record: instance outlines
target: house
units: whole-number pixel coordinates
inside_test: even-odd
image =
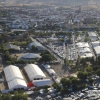
[[[16,45],[11,44],[7,44],[6,47],[7,49],[11,50],[14,49],[12,50],[16,50],[20,51],[20,47]]]

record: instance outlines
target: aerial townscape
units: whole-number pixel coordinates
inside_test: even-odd
[[[34,0],[36,2],[32,2],[32,0],[21,0],[23,1],[17,0],[0,0],[0,100],[100,100],[100,7],[100,0],[85,0],[81,2],[78,0],[68,0],[61,2],[61,0],[55,0],[55,2],[51,1]]]

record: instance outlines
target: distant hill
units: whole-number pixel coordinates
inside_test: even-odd
[[[77,5],[88,5],[88,2],[91,1],[92,2],[93,1],[98,3],[99,1],[100,3],[100,0],[6,0],[7,3],[22,4],[20,3],[25,4],[26,3],[27,4],[33,2],[47,3],[49,3],[61,5],[72,5],[70,6],[74,5],[72,6]],[[2,0],[2,1],[3,1],[4,0]]]

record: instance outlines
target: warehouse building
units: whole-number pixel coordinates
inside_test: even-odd
[[[31,81],[36,80],[41,80],[46,78],[45,74],[42,72],[42,71],[37,65],[33,64],[28,64],[28,65],[24,67],[24,69],[28,76]]]

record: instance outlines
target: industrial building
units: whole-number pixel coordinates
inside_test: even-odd
[[[39,69],[38,65],[33,64],[29,64],[25,66],[24,69],[28,76],[30,80],[30,81],[37,80],[41,80],[46,78],[45,74],[44,74],[40,68]]]

